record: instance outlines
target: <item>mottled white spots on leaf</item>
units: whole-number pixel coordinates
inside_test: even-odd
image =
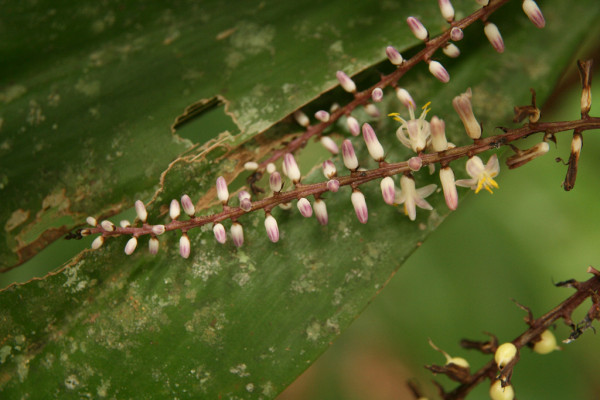
[[[29,103],[29,111],[25,121],[32,126],[36,126],[44,122],[46,118],[43,114],[41,106],[33,99]]]
[[[6,223],[4,228],[7,233],[11,231],[23,223],[29,218],[30,212],[29,210],[17,209],[19,210],[14,211],[11,215]]]
[[[80,383],[77,377],[78,376],[76,376],[72,374],[67,377],[64,382],[66,388],[72,390],[73,390],[78,387]]]
[[[246,390],[251,393],[254,391],[254,384],[252,383],[248,383],[246,386]]]
[[[224,339],[220,336],[220,332],[228,321],[223,310],[224,307],[219,303],[214,303],[208,306],[205,306],[200,309],[195,311],[191,319],[185,323],[185,329],[189,332],[194,333],[195,338],[209,345],[214,345],[221,344]]]
[[[101,85],[100,81],[97,80],[93,81],[87,81],[82,78],[80,78],[75,86],[75,90],[89,97],[96,96],[100,93],[100,89]]]
[[[11,353],[12,349],[11,346],[5,345],[4,346],[0,348],[0,364],[4,364],[7,358]]]
[[[241,272],[234,275],[232,278],[240,287],[242,287],[250,281],[250,276],[249,274],[245,272]]]
[[[27,92],[27,88],[22,85],[16,84],[10,86],[0,93],[0,101],[5,103],[9,103],[18,98],[22,96]]]
[[[247,373],[247,368],[246,364],[238,364],[238,365],[229,369],[229,372],[233,374],[237,375],[240,377],[246,377],[251,375],[248,371]]]
[[[29,358],[23,355],[18,355],[13,358],[17,367],[17,373],[20,382],[24,382],[28,375],[29,371]]]
[[[313,341],[313,342],[318,340],[321,334],[321,327],[319,323],[317,322],[313,322],[307,327],[306,332],[308,340]]]
[[[265,384],[261,385],[262,390],[262,394],[270,398],[270,397],[274,397],[276,393],[277,393],[273,384],[269,381],[268,380]]]

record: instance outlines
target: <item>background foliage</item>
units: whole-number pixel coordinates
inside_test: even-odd
[[[382,68],[383,47],[392,43],[409,55],[416,42],[403,24],[408,13],[421,16],[435,34],[444,26],[432,2],[336,3],[249,3],[223,11],[220,1],[193,5],[178,2],[168,9],[143,3],[55,3],[9,4],[0,28],[13,39],[2,43],[2,141],[1,173],[4,229],[0,247],[6,267],[33,255],[90,215],[107,215],[126,210],[136,198],[153,199],[150,211],[156,219],[162,205],[188,191],[201,205],[214,205],[214,178],[223,173],[233,182],[245,161],[268,153],[296,130],[288,123],[273,124],[334,85],[337,68],[352,74],[366,69],[359,80],[365,84]],[[278,245],[267,243],[259,214],[245,219],[247,245],[239,251],[215,245],[209,231],[192,234],[193,260],[179,259],[173,236],[165,237],[158,258],[139,252],[129,259],[121,254],[126,238],[115,239],[101,252],[84,252],[45,279],[6,289],[0,294],[0,387],[7,396],[50,394],[55,397],[215,397],[273,397],[306,368],[363,309],[402,262],[442,220],[446,212],[439,196],[434,202],[438,210],[413,224],[394,209],[382,206],[375,184],[366,188],[372,218],[368,226],[358,226],[345,192],[328,200],[333,223],[324,229],[313,221],[300,223],[298,214],[276,213],[284,237]],[[533,29],[514,3],[496,17],[509,49],[501,56],[494,53],[475,25],[461,46],[466,54],[456,61],[444,60],[453,78],[449,87],[438,83],[421,67],[402,81],[420,104],[433,99],[435,112],[446,118],[455,142],[465,141],[449,103],[452,96],[473,85],[476,108],[487,129],[506,124],[512,105],[526,102],[530,84],[545,98],[598,14],[598,4],[592,1],[569,5],[557,0],[542,3],[549,25],[544,32]],[[487,269],[476,265],[478,246],[470,244],[464,252],[431,245],[430,257],[456,256],[456,263],[478,269],[459,280],[475,280],[455,302],[481,303],[484,316],[500,297],[487,304],[476,286],[490,280]],[[414,285],[415,294],[399,300],[409,315],[396,317],[415,338],[436,329],[407,328],[417,321],[441,323],[438,301],[431,314],[421,313],[414,301],[424,289]],[[187,107],[224,102],[235,124],[219,115],[220,109],[170,129]],[[37,274],[51,270],[78,251],[74,245],[62,246],[63,255],[40,254]],[[393,280],[412,284],[425,276],[441,295],[449,277],[443,281],[423,267],[415,275]],[[393,157],[406,157],[393,138],[393,126],[386,120],[377,126]],[[344,95],[335,91],[306,108],[312,110]],[[516,205],[509,210],[528,213],[514,190],[505,190]],[[527,292],[537,292],[523,279],[507,281]],[[474,10],[474,3],[465,1],[454,4],[463,14]],[[474,322],[475,328],[449,337],[450,343],[483,328]],[[22,266],[11,279],[27,279],[27,266]],[[447,311],[450,327],[461,314],[454,309]],[[496,243],[489,227],[481,226],[483,236]],[[457,228],[458,232],[474,230],[477,224]],[[308,175],[311,164],[306,160],[302,171]],[[576,27],[567,22],[576,17],[581,21]],[[496,251],[491,259],[498,261],[502,252]],[[412,354],[420,363],[428,357]]]

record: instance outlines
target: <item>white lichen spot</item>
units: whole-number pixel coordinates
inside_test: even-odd
[[[179,30],[176,30],[169,32],[167,36],[163,40],[163,45],[169,45],[171,44],[180,37],[181,34]]]
[[[98,396],[102,398],[107,397],[111,382],[110,379],[106,380],[102,379],[101,382],[100,386],[98,386],[97,391]]]
[[[333,295],[332,303],[333,305],[337,305],[341,304],[341,303],[343,296],[342,292],[342,288],[338,288],[334,290]]]
[[[70,390],[73,390],[78,387],[80,383],[78,379],[75,375],[72,374],[67,377],[64,382],[66,388]]]
[[[242,287],[247,283],[250,281],[250,276],[248,273],[242,272],[243,273],[238,273],[236,274],[232,277],[233,281],[237,283],[240,287]]]
[[[27,91],[26,87],[22,85],[16,84],[10,86],[0,93],[0,101],[5,103],[9,103],[18,98],[24,95]]]
[[[70,288],[72,293],[78,292],[84,289],[88,285],[88,281],[84,280],[80,280],[78,275],[80,268],[85,262],[85,259],[72,266],[65,268],[63,273],[66,277],[66,280],[62,287]]]
[[[275,48],[271,45],[275,35],[275,31],[274,27],[268,25],[264,26],[251,22],[242,21],[238,23],[229,37],[232,49],[226,57],[226,63],[230,69],[234,69],[249,56],[254,56],[266,51],[274,54]]]
[[[19,210],[14,211],[11,215],[6,223],[4,228],[7,233],[11,231],[23,223],[29,218],[30,214],[29,210],[17,209]]]
[[[54,92],[50,94],[49,93],[47,100],[48,105],[52,107],[56,107],[59,105],[61,97],[59,93]]]
[[[336,41],[330,45],[329,50],[330,52],[335,54],[338,55],[343,53],[343,42],[340,40],[338,40]]]
[[[247,373],[247,368],[246,364],[238,364],[238,365],[229,369],[230,373],[234,374],[240,377],[246,377],[251,375],[248,371]]]
[[[265,384],[261,385],[262,390],[262,394],[268,397],[274,397],[276,393],[276,392],[275,388],[271,381],[267,381]]]
[[[29,103],[29,111],[27,116],[26,121],[29,125],[34,126],[38,125],[45,121],[46,117],[43,114],[41,106],[33,99]]]
[[[97,80],[93,81],[87,81],[81,78],[80,78],[75,86],[75,90],[89,97],[95,96],[99,94],[101,85],[100,81]]]
[[[321,332],[321,327],[319,323],[317,322],[313,322],[307,327],[306,332],[308,340],[313,341],[313,342],[319,339]]]
[[[29,369],[29,358],[23,355],[16,355],[14,358],[15,363],[17,367],[17,374],[21,383],[24,382],[28,375]]]
[[[4,364],[7,358],[11,353],[12,349],[11,346],[6,345],[0,348],[0,364]]]
[[[331,333],[339,334],[340,332],[340,328],[338,322],[336,318],[329,318],[328,320],[327,318],[325,325],[328,331],[333,332]]]
[[[252,383],[248,383],[246,386],[246,390],[251,393],[254,391],[254,384]]]
[[[206,392],[206,388],[205,386],[207,382],[211,380],[211,375],[210,371],[207,371],[205,367],[201,365],[195,369],[192,369],[190,372],[191,375],[196,377],[195,378],[199,381],[201,389],[205,392]]]
[[[4,120],[1,116],[0,118],[0,131],[1,131],[4,121]]]

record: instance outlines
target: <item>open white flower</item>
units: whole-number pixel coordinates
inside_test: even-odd
[[[436,189],[438,185],[432,184],[416,189],[416,188],[414,179],[410,176],[403,175],[400,180],[401,189],[396,189],[395,204],[404,204],[404,209],[406,216],[407,214],[411,221],[416,219],[416,205],[423,209],[429,210],[433,210],[433,207],[424,199],[433,193]]]
[[[480,157],[476,156],[471,157],[466,163],[466,171],[471,177],[471,179],[456,180],[456,185],[470,188],[477,193],[483,188],[493,194],[492,188],[497,188],[499,187],[497,183],[493,178],[497,176],[500,170],[498,159],[496,153],[489,158],[489,159],[485,167]]]
[[[392,113],[388,115],[391,116],[397,121],[402,123],[396,132],[397,137],[402,144],[407,147],[418,153],[422,152],[431,142],[431,137],[430,124],[425,118],[430,109],[428,108],[431,103],[429,102],[422,107],[422,111],[420,118],[416,119],[413,107],[409,107],[410,119],[408,120],[403,119],[398,113]]]

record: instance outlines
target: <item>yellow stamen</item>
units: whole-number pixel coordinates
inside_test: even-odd
[[[475,191],[476,195],[483,187],[485,189],[492,194],[493,194],[491,187],[498,188],[499,188],[499,186],[495,180],[490,176],[486,174],[485,173],[478,181],[478,183]]]

